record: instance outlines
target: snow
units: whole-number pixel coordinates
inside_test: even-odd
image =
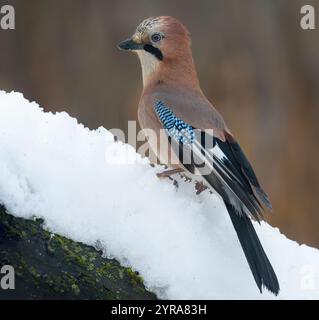
[[[226,211],[218,196],[205,192],[196,197],[193,184],[179,179],[178,190],[168,179],[159,180],[154,173],[161,171],[161,167],[152,168],[147,159],[142,159],[131,146],[114,141],[112,134],[104,128],[89,130],[65,113],[46,113],[34,102],[30,103],[19,93],[0,93],[0,203],[4,204],[10,213],[20,217],[29,218],[40,217],[44,219],[46,228],[50,231],[90,245],[102,245],[106,256],[117,258],[124,266],[130,266],[141,274],[147,287],[162,298],[175,299],[319,299],[319,251],[288,239],[276,229],[265,223],[254,225],[278,277],[281,287],[279,296],[275,297],[265,290],[263,294],[259,293]]]

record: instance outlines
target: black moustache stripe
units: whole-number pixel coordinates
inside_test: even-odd
[[[147,44],[145,45],[144,46],[144,50],[154,55],[158,60],[162,61],[163,59],[163,55],[161,51],[157,48],[154,47],[154,46]]]

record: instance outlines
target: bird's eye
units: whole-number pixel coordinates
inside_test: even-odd
[[[162,35],[158,33],[154,33],[151,37],[152,42],[158,42],[162,39]]]

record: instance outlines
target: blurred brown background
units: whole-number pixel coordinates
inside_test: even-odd
[[[192,33],[194,56],[203,89],[207,96],[222,113],[251,160],[265,188],[270,193],[275,212],[267,217],[271,224],[280,228],[287,236],[300,242],[319,247],[319,169],[318,134],[319,100],[319,0],[251,0],[157,1],[149,0],[119,1],[97,0],[0,0],[0,4],[13,4],[16,10],[16,31],[0,31],[0,89],[21,91],[29,100],[35,100],[50,111],[66,111],[88,127],[127,128],[127,120],[136,120],[136,108],[141,90],[141,73],[137,57],[119,51],[116,46],[118,42],[131,35],[139,22],[149,16],[172,15],[182,20]],[[300,28],[300,7],[306,4],[312,4],[316,7],[317,30],[305,31]]]

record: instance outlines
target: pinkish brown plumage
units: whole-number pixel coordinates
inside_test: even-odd
[[[161,162],[173,167],[172,163],[185,170],[190,175],[195,174],[201,174],[204,181],[221,196],[225,204],[251,270],[260,292],[263,286],[277,295],[279,290],[278,280],[255,232],[249,216],[259,220],[261,216],[261,202],[271,209],[270,202],[267,195],[262,189],[249,162],[219,113],[208,100],[201,90],[192,55],[189,32],[183,24],[173,17],[163,16],[144,20],[137,28],[132,37],[119,45],[120,49],[136,51],[141,63],[143,78],[143,90],[138,109],[138,116],[141,127],[146,130],[150,128],[157,138],[165,131],[165,138],[172,147],[168,153],[159,146],[158,140],[148,136],[149,145]],[[195,158],[199,158],[211,170],[208,174],[196,163]],[[181,148],[186,150],[189,154],[187,158],[191,163],[185,162],[185,158],[178,152]],[[213,135],[208,135],[202,140],[203,132],[208,129],[213,131]],[[196,136],[195,131],[201,134]]]

